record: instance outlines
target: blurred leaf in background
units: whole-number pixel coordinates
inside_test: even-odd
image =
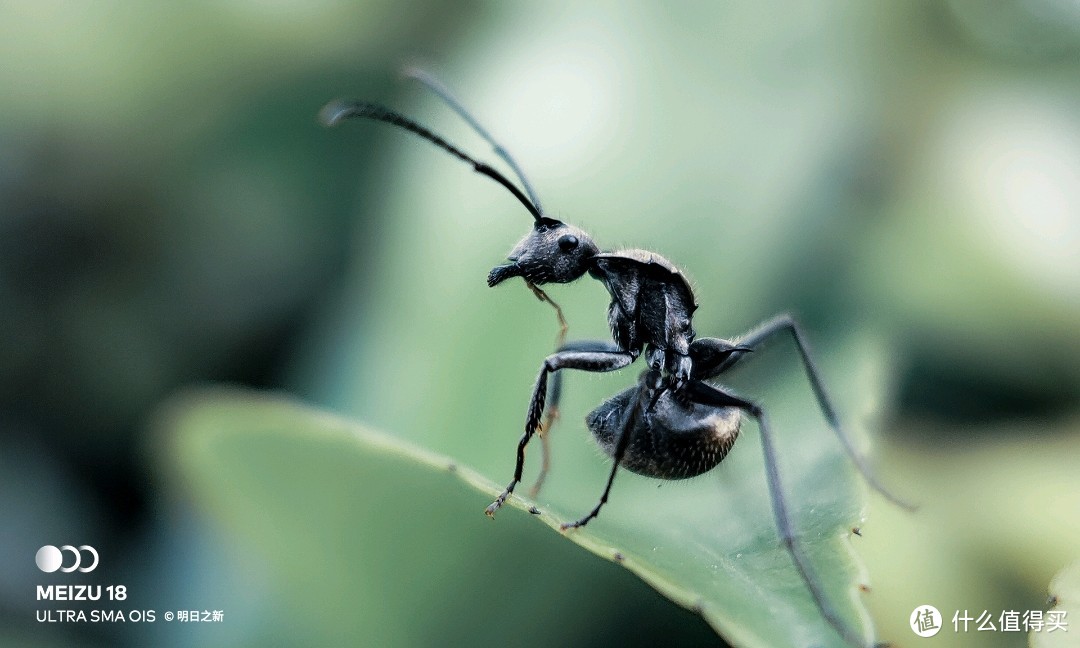
[[[1031,648],[1062,648],[1076,644],[1075,634],[1070,636],[1070,617],[1076,618],[1080,609],[1080,563],[1074,563],[1057,574],[1049,585],[1050,598],[1047,604],[1049,608],[1044,615],[1045,624],[1030,632],[1029,636]]]
[[[478,155],[488,149],[436,99],[393,77],[401,62],[422,60],[446,80],[524,165],[551,215],[586,228],[603,247],[649,247],[679,263],[693,280],[702,306],[694,322],[701,335],[733,336],[778,311],[799,315],[836,383],[849,382],[850,339],[886,339],[889,389],[868,411],[888,411],[887,445],[877,451],[886,478],[925,503],[910,517],[874,498],[859,546],[873,580],[869,602],[882,638],[901,642],[911,609],[1036,609],[1052,576],[1078,557],[1080,508],[1074,503],[1080,365],[1080,18],[1070,4],[1049,0],[856,3],[590,4],[499,5],[383,2],[253,3],[9,3],[0,24],[0,322],[0,571],[0,642],[41,644],[224,645],[303,644],[316,613],[270,636],[259,621],[287,613],[280,564],[238,545],[244,537],[162,470],[160,441],[141,427],[155,404],[182,385],[214,379],[282,389],[495,474],[507,472],[530,385],[554,335],[551,312],[518,285],[487,289],[483,278],[530,225],[527,215],[504,192],[423,143],[375,124],[323,131],[313,117],[325,100],[344,95],[376,100],[408,112]],[[505,626],[559,619],[574,644],[663,637],[707,642],[708,628],[617,569],[504,516],[464,548],[441,543],[444,574],[482,557],[503,566],[525,552],[541,569],[522,565],[523,577],[544,578],[532,603],[505,606]],[[235,613],[221,630],[27,625],[35,605],[28,594],[41,577],[30,558],[42,544],[88,541],[109,557],[97,578],[131,583],[142,607],[226,603]],[[579,467],[602,472],[603,459],[585,451],[584,413],[635,378],[628,370],[619,376],[570,376],[548,496],[580,499],[570,486]],[[798,385],[792,358],[777,348],[736,376],[741,392],[781,402]],[[605,292],[593,281],[552,290],[569,315],[572,338],[605,337]],[[1010,645],[1008,634],[943,634],[938,645]],[[484,576],[456,590],[454,617],[479,613],[468,605]],[[588,589],[559,590],[568,572]],[[794,419],[781,436],[800,440]]]

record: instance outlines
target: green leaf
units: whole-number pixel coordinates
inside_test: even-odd
[[[447,579],[468,590],[454,569],[464,561],[472,571],[488,569],[482,547],[517,516],[535,519],[558,532],[559,524],[579,518],[593,506],[602,488],[606,462],[595,451],[590,458],[597,470],[566,472],[556,458],[551,490],[536,502],[514,496],[508,503],[523,511],[537,505],[543,513],[531,516],[505,507],[492,527],[481,511],[500,491],[511,466],[512,448],[506,447],[506,473],[496,482],[458,461],[282,397],[225,389],[189,396],[174,403],[164,421],[172,453],[197,502],[213,511],[266,558],[290,587],[332,593],[331,601],[350,601],[347,611],[325,600],[303,600],[291,610],[317,633],[336,628],[329,641],[359,633],[380,643],[408,644],[432,639],[401,619],[386,621],[396,598],[405,609],[437,610],[455,585],[432,586]],[[597,521],[562,535],[601,557],[619,563],[675,602],[699,613],[735,646],[845,645],[817,610],[774,530],[755,425],[744,422],[742,437],[722,466],[705,476],[680,482],[663,482],[620,472],[611,499]],[[870,639],[873,631],[857,590],[866,581],[848,540],[862,508],[847,461],[808,398],[793,397],[806,385],[791,379],[792,387],[774,410],[782,474],[798,532],[831,599],[848,624]],[[867,372],[848,371],[851,383],[867,385]],[[524,578],[542,567],[527,563]],[[530,614],[544,616],[543,607]]]

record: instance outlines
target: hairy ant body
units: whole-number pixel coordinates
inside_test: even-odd
[[[723,460],[738,436],[744,414],[757,420],[772,508],[780,537],[824,618],[851,644],[860,645],[861,640],[832,607],[794,532],[781,483],[768,417],[759,405],[711,382],[773,336],[785,333],[791,335],[822,413],[861,474],[873,488],[904,508],[912,508],[888,492],[875,477],[840,424],[800,328],[788,314],[772,318],[733,342],[718,338],[696,338],[691,319],[697,306],[690,284],[676,266],[656,253],[637,249],[603,252],[582,229],[543,215],[538,197],[518,165],[442,84],[421,70],[408,70],[406,74],[422,82],[467,121],[515,173],[525,191],[489,165],[476,160],[425,127],[393,111],[368,102],[333,101],[320,112],[323,123],[333,126],[350,117],[383,121],[416,134],[473,167],[475,171],[496,181],[517,198],[535,219],[533,229],[509,252],[508,262],[491,269],[487,279],[490,287],[519,276],[535,294],[555,307],[560,326],[556,352],[545,358],[530,398],[524,432],[518,443],[513,480],[485,511],[492,517],[522,481],[525,450],[534,434],[550,427],[557,409],[562,368],[603,373],[625,368],[644,353],[648,364],[637,384],[608,399],[587,416],[587,426],[613,462],[600,502],[580,520],[562,525],[563,530],[583,526],[595,517],[607,501],[618,467],[659,479],[683,479],[707,472]],[[607,316],[614,341],[593,340],[564,343],[566,325],[560,308],[538,286],[575,281],[586,274],[602,283],[611,295]],[[548,467],[546,439],[544,461],[536,488],[541,484]],[[551,374],[549,417],[542,422]]]

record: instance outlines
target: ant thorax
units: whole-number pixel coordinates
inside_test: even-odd
[[[697,307],[692,290],[684,275],[669,261],[658,254],[644,250],[633,249],[599,254],[594,257],[591,275],[604,284],[612,298],[608,313],[609,324],[616,343],[623,349],[639,351],[647,346],[662,350],[668,358],[655,368],[674,373],[680,373],[675,356],[687,356],[693,339],[692,316]]]

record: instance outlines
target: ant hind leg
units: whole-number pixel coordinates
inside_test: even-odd
[[[747,352],[759,349],[767,341],[778,334],[789,333],[795,343],[813,392],[824,417],[844,448],[849,457],[868,484],[890,501],[908,511],[914,511],[917,507],[894,494],[882,484],[870,466],[868,461],[856,448],[853,440],[842,425],[826,389],[806,338],[797,322],[788,314],[781,314],[763,323],[732,342],[715,338],[702,338],[691,344],[691,354],[695,363],[694,375],[699,379],[713,378],[727,370],[746,357]],[[700,357],[702,366],[699,371],[697,365]]]
[[[775,522],[779,537],[823,617],[845,641],[854,646],[866,646],[865,641],[855,629],[846,624],[828,599],[823,585],[813,568],[809,558],[795,532],[787,507],[787,503],[781,481],[771,429],[765,412],[756,404],[728,393],[712,385],[698,381],[693,381],[686,386],[694,402],[720,407],[735,407],[744,411],[757,421],[764,459],[767,483]]]

